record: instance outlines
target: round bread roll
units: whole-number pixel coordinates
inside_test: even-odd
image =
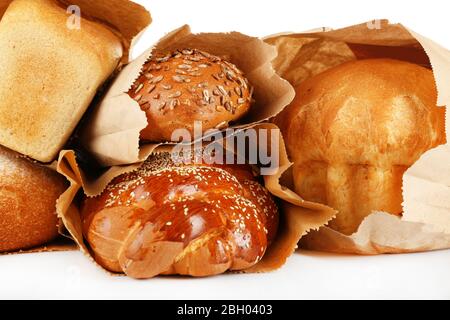
[[[185,49],[162,56],[155,55],[146,62],[140,75],[128,92],[130,96],[140,104],[142,110],[146,112],[148,125],[141,133],[141,139],[156,142],[172,141],[173,132],[177,129],[187,129],[193,135],[194,121],[201,121],[204,131],[215,128],[220,129],[228,127],[229,123],[237,120],[247,113],[251,106],[252,94],[252,89],[247,80],[236,66],[215,56],[198,50]]]
[[[98,263],[112,272],[122,272],[134,278],[148,278],[163,274],[177,274],[195,276],[208,276],[222,273],[228,270],[244,270],[259,262],[275,236],[278,224],[278,211],[273,199],[266,189],[256,181],[250,168],[242,165],[227,165],[215,166],[195,164],[175,164],[168,153],[151,156],[137,171],[120,176],[113,180],[99,197],[85,199],[82,206],[83,233],[91,248]]]
[[[436,107],[437,95],[433,74],[430,70],[410,63],[386,59],[371,59],[345,63],[318,75],[302,83],[297,89],[297,95],[294,101],[275,121],[280,127],[285,138],[289,155],[294,163],[293,172],[295,188],[299,195],[308,200],[326,204],[338,210],[337,217],[330,223],[330,227],[342,233],[349,235],[355,232],[365,217],[374,211],[382,211],[397,215],[402,214],[402,178],[404,173],[424,152],[445,142],[445,108]]]
[[[0,146],[0,252],[4,252],[30,248],[41,245],[54,239],[58,234],[58,220],[55,207],[57,198],[65,191],[67,186],[65,178],[48,168],[32,162],[21,155]]]

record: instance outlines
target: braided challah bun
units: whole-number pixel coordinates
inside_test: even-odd
[[[122,272],[134,278],[148,278],[163,274],[176,274],[196,276],[208,276],[222,273],[228,270],[241,270],[251,267],[260,261],[276,233],[278,224],[278,211],[273,199],[266,189],[256,181],[250,167],[243,165],[230,165],[174,164],[169,153],[163,153],[150,157],[137,171],[120,176],[113,180],[99,197],[85,199],[82,206],[83,232],[94,254],[96,261],[108,270],[115,272]]]

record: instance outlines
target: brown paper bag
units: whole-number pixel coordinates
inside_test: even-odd
[[[274,195],[281,199],[280,204],[280,223],[276,239],[268,249],[261,261],[253,267],[243,272],[267,272],[281,267],[289,256],[294,252],[301,237],[311,230],[316,230],[332,219],[335,214],[334,210],[323,205],[305,201],[293,192],[280,184],[280,179],[282,175],[291,165],[288,159],[281,134],[275,125],[266,123],[252,125],[255,130],[265,129],[277,131],[280,147],[277,151],[279,161],[273,175],[264,177],[266,187]],[[82,251],[95,262],[83,237],[77,195],[82,192],[89,196],[94,196],[101,193],[111,179],[125,172],[135,170],[141,164],[135,164],[127,166],[116,166],[106,171],[104,175],[96,179],[91,179],[85,175],[78,165],[74,151],[61,151],[57,171],[65,175],[70,182],[70,186],[58,201],[57,210],[67,229]],[[156,147],[152,152],[170,151],[170,145]],[[267,146],[259,146],[263,149]]]
[[[280,78],[273,70],[271,62],[276,55],[274,48],[257,39],[234,32],[227,34],[191,34],[187,25],[169,34],[141,56],[126,67],[116,79],[96,109],[82,133],[85,148],[95,155],[103,166],[114,165],[97,178],[85,174],[78,165],[73,151],[63,151],[58,162],[58,171],[68,177],[71,183],[70,187],[58,202],[58,211],[68,230],[83,252],[90,257],[89,249],[83,238],[76,194],[81,190],[88,196],[98,195],[114,177],[137,168],[151,153],[170,148],[170,145],[139,145],[139,133],[147,124],[146,117],[137,103],[129,97],[126,93],[140,73],[142,67],[152,52],[172,50],[176,48],[193,47],[221,56],[225,56],[243,70],[255,89],[256,104],[250,113],[236,128],[277,128],[269,124],[256,125],[279,113],[294,98],[294,91],[287,81]],[[282,188],[278,181],[283,172],[290,166],[283,146],[280,150],[280,164],[275,174],[265,179],[268,190],[282,199],[280,226],[277,239],[270,247],[261,262],[245,272],[259,272],[268,271],[281,267],[287,258],[295,249],[299,240],[308,230],[316,229],[331,219],[336,214],[333,210],[322,205],[305,202],[292,192]]]
[[[276,56],[276,49],[257,38],[247,36],[237,32],[225,33],[210,33],[192,34],[188,25],[173,31],[122,70],[92,115],[82,133],[83,146],[97,158],[101,165],[106,166],[129,164],[143,161],[159,145],[155,144],[140,145],[139,134],[147,125],[146,115],[140,108],[137,102],[128,96],[127,92],[139,75],[143,66],[153,52],[165,52],[189,47],[203,50],[218,56],[224,56],[242,70],[254,88],[254,98],[256,102],[252,107],[249,113],[236,127],[245,127],[251,124],[263,121],[279,113],[285,106],[291,102],[295,94],[288,82],[278,76],[272,68],[271,62]]]
[[[326,227],[311,233],[302,239],[301,244],[304,248],[333,252],[367,254],[413,252],[450,248],[450,118],[447,114],[446,121],[447,143],[425,153],[404,175],[403,182],[404,213],[402,218],[381,212],[375,212],[364,220],[355,234],[347,236]],[[350,60],[370,58],[392,58],[416,63],[433,69],[438,91],[437,106],[450,106],[450,52],[432,41],[399,24],[390,24],[386,19],[353,26],[338,30],[323,29],[312,32],[279,35],[267,37],[265,41],[276,46],[280,52],[274,63],[275,69],[294,86],[323,71]]]

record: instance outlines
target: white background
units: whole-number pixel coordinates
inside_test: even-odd
[[[255,36],[265,36],[282,32],[293,31],[304,31],[321,27],[339,28],[376,19],[388,19],[392,22],[401,23],[415,31],[426,36],[450,49],[450,18],[448,1],[438,0],[411,0],[407,1],[383,0],[307,0],[229,0],[225,1],[211,0],[137,0],[137,2],[146,6],[152,14],[153,22],[149,28],[143,40],[136,48],[136,53],[141,52],[158,39],[168,32],[185,24],[189,24],[194,32],[213,32],[236,31]]]
[[[268,274],[248,275],[224,275],[217,277],[202,279],[171,277],[158,278],[146,281],[137,281],[123,277],[111,277],[93,264],[79,252],[51,253],[7,256],[0,256],[0,298],[39,298],[112,298],[155,299],[265,299],[374,298],[384,299],[397,298],[450,298],[450,250],[406,255],[391,255],[371,257],[344,256],[307,252],[300,252],[293,255],[282,269]],[[296,1],[292,0],[260,1],[230,0],[226,1],[202,0],[191,1],[179,0],[142,0],[137,2],[145,4],[152,13],[153,21],[134,53],[135,57],[166,33],[186,23],[190,24],[194,32],[206,32],[237,31],[256,36],[263,36],[286,31],[301,31],[325,26],[337,28],[378,18],[388,18],[393,22],[400,22],[450,49],[450,26],[446,1],[391,1],[380,0],[366,1]]]

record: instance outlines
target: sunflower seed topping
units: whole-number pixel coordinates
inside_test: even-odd
[[[224,121],[220,123],[214,128],[221,130],[224,129],[228,127],[228,122],[226,121]]]
[[[167,55],[163,57],[160,57],[156,58],[156,61],[160,63],[165,62],[166,62],[170,59],[171,55]]]
[[[238,78],[237,81],[242,88],[247,89],[248,87],[247,83],[242,78]]]
[[[236,77],[234,73],[228,70],[226,72],[226,76],[228,80],[233,81],[237,78]]]
[[[177,66],[179,67],[177,68],[187,70],[192,68],[191,65],[186,64],[182,64]]]
[[[218,84],[217,88],[220,92],[222,95],[227,95],[227,92],[223,86],[219,85]]]
[[[210,98],[209,91],[207,90],[203,90],[203,97],[204,101],[208,103],[210,102]]]
[[[226,101],[224,105],[226,110],[230,112],[233,112],[234,114],[233,106],[232,102],[228,101]]]
[[[158,75],[160,76],[155,77],[151,80],[150,81],[151,84],[155,84],[161,82],[164,78],[164,76],[162,75]]]
[[[144,83],[138,84],[133,88],[135,99],[147,109],[154,106],[142,96],[143,90],[154,94],[152,98],[161,102],[156,103],[159,110],[165,109],[164,113],[179,106],[189,106],[193,105],[204,106],[212,105],[218,113],[226,111],[235,114],[238,107],[251,100],[252,88],[241,72],[235,65],[216,56],[200,50],[186,48],[181,50],[173,51],[169,54],[157,56],[147,61],[142,70],[141,75],[147,79]],[[156,70],[174,72],[170,77],[175,83],[186,84],[178,90],[173,90],[176,85],[162,82],[169,75],[154,72]],[[204,69],[217,65],[219,72],[211,73]],[[156,91],[158,85],[168,92],[162,96]],[[227,127],[228,123],[224,122],[219,124],[216,128],[221,129]],[[203,81],[202,76],[211,76],[210,81]],[[167,102],[162,101],[163,96],[167,98]],[[250,90],[250,97],[246,97]]]
[[[192,81],[188,78],[184,76],[180,75],[176,75],[172,77],[175,82],[181,83],[185,82],[186,83],[188,83]]]
[[[160,111],[164,109],[166,105],[166,102],[161,102],[158,107],[159,112]]]
[[[184,78],[181,76],[176,75],[172,77],[175,82],[182,83],[184,82]]]
[[[211,55],[208,53],[203,51],[199,52],[205,57],[207,58],[211,58]]]
[[[182,94],[182,92],[181,91],[177,91],[173,93],[168,96],[168,98],[169,98],[171,99],[180,97]]]
[[[179,100],[178,99],[173,99],[175,100],[171,100],[169,107],[171,111],[172,110],[179,104]]]

